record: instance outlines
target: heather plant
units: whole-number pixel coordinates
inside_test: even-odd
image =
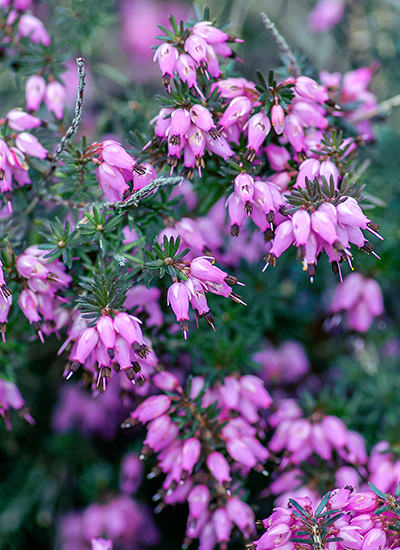
[[[231,2],[222,13],[214,3],[204,9],[179,2],[109,2],[0,0],[1,93],[0,144],[0,403],[3,474],[0,484],[0,548],[38,546],[45,548],[111,550],[153,547],[215,549],[394,549],[400,547],[399,500],[400,466],[396,359],[398,355],[397,258],[398,239],[396,130],[388,116],[400,102],[396,91],[400,83],[387,44],[400,48],[387,18],[400,21],[400,11],[389,2],[384,11],[371,0],[360,15],[381,25],[378,52],[323,64],[287,32],[278,7],[272,8],[274,23],[259,5],[246,15],[243,1]],[[322,44],[324,31],[349,20],[351,35],[357,37],[360,8],[343,1],[322,0],[302,16]],[[257,24],[272,52],[260,63]],[[245,25],[237,25],[238,13],[246,17]],[[160,21],[158,34],[149,31]]]

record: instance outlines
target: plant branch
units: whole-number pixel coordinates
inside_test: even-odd
[[[297,79],[300,75],[300,69],[298,65],[294,54],[284,37],[281,34],[274,23],[271,20],[265,12],[261,12],[261,17],[265,28],[269,31],[277,45],[282,55],[287,61],[288,65],[288,69],[291,75]]]
[[[162,176],[155,179],[151,183],[139,190],[135,192],[126,200],[113,203],[109,203],[109,206],[120,211],[123,211],[133,207],[137,207],[142,200],[152,191],[157,188],[169,185],[175,185],[183,181],[181,176],[168,177]]]
[[[54,156],[56,160],[64,149],[67,141],[75,134],[78,128],[81,119],[83,103],[83,97],[84,93],[86,72],[85,69],[85,62],[84,58],[78,57],[76,60],[78,72],[78,89],[76,99],[75,108],[75,112],[74,117],[69,127],[59,143],[57,147]]]

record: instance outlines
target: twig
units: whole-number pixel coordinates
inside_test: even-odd
[[[400,94],[397,95],[382,102],[377,105],[376,108],[364,113],[357,117],[351,120],[352,123],[357,122],[364,120],[368,120],[379,116],[387,114],[392,108],[400,106]]]
[[[83,97],[85,85],[85,79],[86,73],[85,69],[84,58],[78,57],[76,60],[78,72],[78,78],[79,80],[75,106],[75,112],[74,117],[69,127],[59,143],[57,147],[54,156],[56,160],[63,150],[65,146],[67,141],[75,134],[78,128],[81,119],[83,103]]]
[[[300,75],[300,69],[298,65],[294,54],[290,47],[275,25],[267,15],[267,14],[261,11],[261,16],[263,23],[265,27],[271,34],[279,49],[281,53],[288,61],[288,68],[291,75],[297,79]]]
[[[129,198],[124,201],[114,202],[116,203],[108,203],[109,206],[120,211],[126,210],[132,207],[137,207],[142,200],[152,191],[157,188],[169,185],[175,185],[183,181],[181,176],[168,177],[162,176],[152,181],[150,184],[132,194]]]

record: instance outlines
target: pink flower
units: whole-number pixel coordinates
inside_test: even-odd
[[[336,313],[341,310],[347,311],[347,322],[349,327],[360,332],[364,332],[368,330],[372,323],[375,316],[380,316],[383,312],[383,299],[381,290],[377,282],[372,279],[366,279],[360,274],[354,272],[347,276],[342,284],[337,287],[331,306],[331,311]]]
[[[63,118],[63,111],[65,106],[66,98],[66,94],[64,86],[59,82],[55,81],[48,84],[46,88],[45,98],[44,99],[46,106],[49,111],[54,113],[55,117],[60,120]]]
[[[211,473],[218,482],[222,485],[228,484],[231,480],[229,465],[226,459],[221,453],[217,452],[213,452],[207,456],[207,466]]]
[[[24,153],[31,156],[44,160],[49,152],[39,143],[36,137],[31,134],[27,132],[22,132],[17,135],[15,143],[17,147]]]
[[[31,129],[40,126],[42,122],[40,119],[29,114],[20,109],[16,108],[10,111],[7,115],[8,120],[10,128],[11,128],[17,131],[22,131]]]
[[[269,132],[271,127],[271,123],[268,117],[261,111],[254,115],[249,119],[248,126],[248,141],[247,148],[255,153],[257,153],[260,147],[264,141]]]
[[[46,46],[50,46],[50,37],[47,32],[42,22],[37,18],[31,14],[26,13],[21,16],[18,23],[18,35],[21,37],[29,37],[32,42]]]
[[[149,397],[138,406],[131,416],[135,419],[136,417],[140,422],[144,423],[154,419],[162,415],[169,409],[171,402],[170,396],[162,395],[157,395]]]
[[[190,516],[196,519],[203,515],[203,513],[207,510],[210,498],[210,492],[207,486],[203,485],[196,485],[190,492],[188,496],[189,510]]]
[[[271,111],[271,119],[272,125],[275,131],[278,135],[282,134],[285,124],[285,113],[283,109],[279,104],[276,104],[272,106]]]
[[[46,90],[46,83],[42,76],[37,75],[33,75],[27,80],[26,85],[26,105],[28,110],[36,111],[39,107],[44,98]]]
[[[309,15],[308,21],[308,25],[313,32],[323,32],[333,27],[339,23],[343,17],[345,9],[345,4],[344,0],[318,0],[316,5]]]

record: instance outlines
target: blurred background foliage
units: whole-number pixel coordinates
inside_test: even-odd
[[[262,263],[240,266],[239,277],[247,283],[243,295],[248,305],[245,310],[233,304],[213,302],[218,331],[214,334],[203,323],[186,343],[178,336],[170,342],[169,363],[188,358],[193,372],[222,375],[232,370],[251,371],[255,366],[251,355],[260,348],[265,337],[276,344],[288,339],[298,340],[304,345],[311,362],[312,375],[293,390],[301,395],[306,407],[317,405],[326,412],[340,416],[350,428],[360,430],[371,446],[383,438],[400,445],[399,355],[400,299],[400,227],[398,221],[400,201],[400,112],[399,108],[374,127],[376,142],[365,147],[362,154],[372,162],[365,176],[368,180],[368,191],[385,203],[386,207],[374,209],[374,221],[381,225],[385,241],[378,246],[382,261],[358,255],[355,268],[376,277],[384,290],[386,313],[364,337],[349,333],[341,326],[328,331],[324,321],[335,282],[327,264],[320,268],[315,283],[312,287],[292,255],[286,254],[277,267],[261,274]],[[0,370],[5,377],[14,376],[36,422],[33,428],[19,418],[14,419],[11,433],[0,423],[0,549],[58,548],[57,525],[62,514],[73,509],[81,509],[95,500],[102,502],[117,489],[121,458],[129,450],[140,450],[140,433],[117,430],[112,439],[83,435],[77,431],[58,433],[53,430],[53,414],[63,386],[63,360],[55,357],[59,342],[51,337],[43,347],[35,341],[23,343],[24,326],[10,318],[7,343],[0,346]],[[238,52],[243,61],[238,70],[252,80],[257,69],[264,73],[280,64],[276,45],[263,27],[259,13],[266,10],[298,55],[305,73],[316,76],[320,70],[344,71],[375,63],[377,68],[372,87],[380,101],[400,93],[400,3],[394,0],[348,0],[345,16],[340,25],[323,34],[311,34],[306,25],[307,15],[314,4],[313,0],[200,0],[199,7],[207,5],[218,22],[230,22],[229,30],[245,39]],[[157,69],[151,65],[151,51],[132,53],[126,45],[130,32],[125,10],[130,2],[140,11],[146,9],[147,0],[51,0],[38,3],[35,13],[44,20],[54,40],[52,63],[57,74],[63,73],[61,63],[82,54],[88,61],[88,85],[81,133],[91,140],[105,135],[117,135],[126,143],[135,143],[135,130],[149,132],[148,121],[158,111],[154,96],[162,90]],[[2,116],[12,107],[23,104],[25,76],[34,72],[38,52],[33,47],[20,62],[24,70],[13,71],[4,59],[0,74],[0,101]],[[158,515],[157,522],[161,535],[159,548],[178,549],[181,545],[185,514],[172,507]],[[143,482],[138,498],[150,502],[159,482]],[[165,12],[173,3],[159,0],[160,22],[165,21]],[[256,496],[258,489],[249,479],[249,488]],[[74,83],[74,68],[72,64],[68,78]],[[186,3],[184,11],[191,13],[191,3]]]

